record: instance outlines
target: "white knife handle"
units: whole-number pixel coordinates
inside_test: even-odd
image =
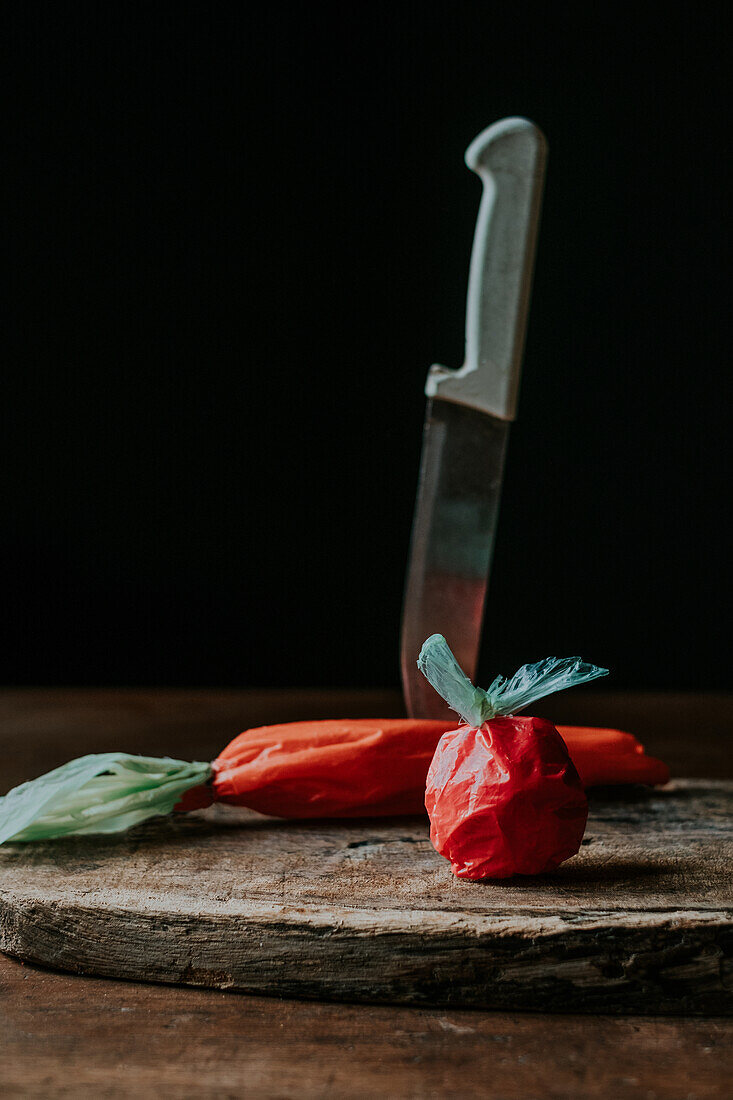
[[[465,156],[467,165],[480,176],[484,188],[475,232],[470,269],[466,317],[465,365],[456,372],[434,365],[428,376],[425,393],[475,408],[509,421],[515,418],[548,143],[539,129],[525,118],[507,118],[485,129],[470,145]]]

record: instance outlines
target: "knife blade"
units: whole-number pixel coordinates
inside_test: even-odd
[[[432,633],[443,633],[469,679],[475,679],[487,587],[496,528],[509,426],[515,417],[547,151],[546,139],[534,124],[523,118],[508,118],[489,126],[468,146],[465,163],[482,178],[483,190],[471,256],[466,314],[465,363],[458,371],[432,366],[424,389],[428,398],[418,489],[402,616],[401,659],[403,690],[408,713],[415,717],[449,718],[452,714],[416,668],[422,642]]]

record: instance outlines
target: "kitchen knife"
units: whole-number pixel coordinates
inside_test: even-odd
[[[469,679],[475,680],[485,598],[497,519],[508,430],[515,417],[547,149],[541,130],[524,118],[507,118],[487,128],[468,146],[465,163],[482,179],[483,191],[471,256],[466,316],[465,364],[456,371],[433,365],[424,388],[428,399],[419,482],[404,602],[401,643],[402,682],[407,709],[410,716],[447,718],[452,714],[416,667],[421,644],[433,633],[443,634]]]

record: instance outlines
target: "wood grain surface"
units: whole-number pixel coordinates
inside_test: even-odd
[[[0,1091],[9,1096],[107,1096],[400,1097],[595,1098],[618,1100],[728,1100],[733,1069],[733,1022],[727,1019],[518,1013],[322,1003],[230,994],[219,991],[94,979],[39,969],[0,956]],[[336,715],[373,716],[399,713],[396,696],[386,693],[153,691],[50,689],[0,692],[0,790],[84,752],[116,748],[197,758],[214,755],[239,728],[271,721]],[[649,750],[669,760],[675,774],[731,776],[733,711],[726,696],[677,697],[644,693],[605,695],[588,692],[583,714],[561,706],[551,716],[558,721],[586,721],[629,728],[645,741]]]
[[[121,836],[80,838],[0,847],[0,949],[23,959],[81,973],[315,998],[567,1011],[724,1012],[733,1008],[733,901],[731,879],[733,784],[720,781],[677,781],[663,791],[612,791],[594,796],[581,853],[551,875],[480,884],[458,881],[429,843],[427,819],[285,822],[224,806],[149,822]]]
[[[182,1097],[323,1098],[487,1098],[511,1100],[728,1100],[733,1069],[733,1021],[723,1019],[550,1015],[318,1003],[232,995],[221,992],[90,979],[39,970],[0,956],[0,1080],[4,1097]]]
[[[55,974],[0,957],[0,1078],[4,1097],[218,1097],[313,1098],[364,1097],[529,1100],[728,1100],[733,1069],[733,1022],[729,1020],[491,1012],[450,1009],[409,1009],[387,1005],[328,1004],[257,997],[232,997],[218,991],[156,986]]]

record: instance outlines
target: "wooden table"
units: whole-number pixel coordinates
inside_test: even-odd
[[[10,1096],[73,1095],[322,1097],[329,1096],[565,1098],[588,1097],[693,1100],[730,1096],[732,1022],[726,1019],[541,1015],[295,1002],[207,991],[82,978],[35,969],[0,956],[0,1092]],[[79,754],[115,749],[209,759],[241,728],[267,722],[332,715],[371,716],[399,713],[399,698],[388,692],[89,691],[83,690],[9,690],[0,695],[0,790]],[[677,775],[731,777],[733,773],[729,742],[733,716],[729,697],[586,693],[549,700],[544,712],[557,721],[618,725],[637,734],[652,752],[664,757]]]

